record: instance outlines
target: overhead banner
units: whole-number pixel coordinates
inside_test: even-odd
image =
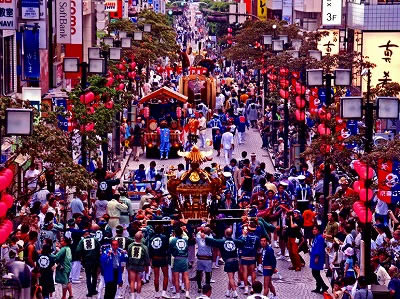
[[[322,3],[322,25],[325,26],[337,26],[342,24],[342,0],[323,0]]]
[[[323,32],[328,32],[328,35],[324,36],[322,36],[320,41],[318,43],[318,50],[322,52],[322,55],[326,56],[329,55],[335,55],[339,53],[339,44],[340,46],[339,39],[339,30],[337,29],[332,29],[330,30],[320,30]]]
[[[40,0],[21,0],[21,18],[25,20],[39,20],[40,18],[40,8],[39,10],[40,4]]]
[[[371,69],[371,86],[374,87],[378,85],[383,85],[394,82],[400,83],[400,32],[363,32],[363,40],[362,55],[368,57],[368,61],[376,63],[376,68]],[[367,85],[364,81],[362,84],[362,89],[365,93],[367,89]]]
[[[24,72],[24,75],[27,80],[38,80],[40,77],[40,65],[39,42],[39,29],[26,29],[23,33],[23,37],[24,59],[24,64],[23,68]]]
[[[6,1],[0,1],[0,11],[4,12],[0,15],[0,30],[12,30],[17,28],[16,13],[17,8],[16,7],[16,1],[18,0],[10,0]]]
[[[267,18],[267,13],[266,0],[257,0],[257,16],[262,20],[266,20]]]
[[[71,0],[71,44],[82,44],[83,36],[83,19],[82,21],[83,15],[83,5],[82,0]]]
[[[70,44],[71,40],[71,1],[69,0],[56,0],[56,25],[57,43],[64,44]]]

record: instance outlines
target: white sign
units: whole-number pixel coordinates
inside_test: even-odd
[[[41,101],[41,88],[39,87],[22,87],[22,101]]]
[[[326,32],[329,34],[325,36],[322,36],[320,41],[318,43],[318,50],[320,50],[324,56],[335,55],[339,53],[339,39],[340,33],[338,29],[332,29],[328,30],[321,30],[322,32]]]
[[[70,44],[71,40],[71,4],[70,0],[57,0],[56,3],[56,25],[57,43],[64,44]]]
[[[21,9],[22,16],[22,19],[34,20],[38,20],[39,18],[39,7],[27,7],[23,6]]]
[[[16,18],[16,1],[18,0],[6,0],[8,1],[3,0],[5,1],[0,1],[0,30],[5,30],[16,29],[17,25]]]
[[[323,0],[322,3],[322,25],[326,26],[330,26],[341,25],[342,23],[342,0]]]
[[[47,5],[47,1],[43,0],[40,0],[40,19],[45,20],[46,18]]]
[[[104,11],[107,12],[117,12],[118,10],[117,0],[108,0],[104,2]]]
[[[71,0],[71,44],[82,44],[82,39],[83,33],[82,28],[83,24],[82,15],[83,17],[82,6],[82,0]]]

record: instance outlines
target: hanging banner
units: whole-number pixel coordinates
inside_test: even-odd
[[[23,68],[24,72],[24,75],[27,80],[38,80],[40,77],[40,65],[39,42],[39,29],[31,29],[33,30],[26,29],[23,33],[23,37],[24,59],[24,64]]]
[[[324,56],[335,55],[339,53],[339,44],[340,46],[339,39],[339,30],[337,29],[333,29],[329,30],[321,30],[322,32],[326,32],[329,34],[325,36],[322,36],[320,41],[318,43],[318,50],[320,50]]]
[[[266,0],[257,0],[257,16],[262,20],[266,20],[267,16],[267,13]]]
[[[66,113],[67,111],[67,99],[65,98],[54,98],[52,99],[53,103],[53,106],[56,107],[60,107],[63,112]],[[62,130],[64,131],[68,131],[68,119],[65,117],[59,114],[57,114],[58,123],[58,127]]]
[[[338,26],[342,24],[342,0],[323,0],[322,3],[322,25],[325,26]]]
[[[389,161],[380,160],[378,163],[378,198],[383,201],[390,204],[390,203],[397,204],[400,200],[400,162],[396,160]]]
[[[71,44],[82,44],[83,36],[83,29],[82,31],[83,25],[83,11],[82,9],[83,5],[82,0],[71,0]]]
[[[378,85],[383,85],[395,82],[400,83],[400,32],[363,32],[363,38],[362,55],[368,57],[368,60],[375,63],[376,67],[371,70],[371,87],[374,87]],[[362,88],[364,93],[367,89],[367,85],[363,79]]]
[[[0,11],[3,11],[0,15],[0,30],[12,30],[17,28],[16,13],[17,10],[16,5],[16,1],[18,0],[9,0],[7,1],[0,1]]]
[[[62,44],[70,44],[71,40],[71,4],[70,0],[56,0],[56,27],[57,43]]]
[[[39,20],[40,16],[40,10],[39,8],[40,4],[40,0],[21,0],[21,18],[27,20]]]

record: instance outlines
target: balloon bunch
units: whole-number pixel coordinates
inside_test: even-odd
[[[353,209],[356,214],[361,222],[362,223],[367,223],[371,222],[372,218],[372,214],[371,210],[367,206],[368,202],[372,199],[373,195],[372,189],[366,187],[366,180],[371,180],[375,175],[375,171],[365,163],[361,161],[356,160],[353,165],[355,170],[359,176],[359,180],[353,183],[353,188],[359,195],[359,200],[353,204]]]
[[[7,188],[11,185],[14,175],[13,171],[9,168],[5,168],[0,171],[0,190],[1,194],[0,207],[0,244],[4,244],[13,229],[13,223],[9,220],[5,218],[8,210],[12,207],[13,203],[13,197],[5,192],[6,188]]]

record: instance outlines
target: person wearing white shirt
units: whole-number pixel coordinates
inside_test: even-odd
[[[379,263],[379,258],[377,257],[375,257],[371,259],[371,264],[377,277],[377,281],[379,285],[385,285],[387,288],[391,279],[390,275],[387,272],[384,267],[382,267]]]
[[[207,122],[203,112],[199,112],[199,126],[198,131],[199,129],[199,135],[201,144],[200,147],[203,148],[205,147],[206,132]]]
[[[378,235],[375,241],[375,242],[378,247],[382,247],[384,244],[387,237],[385,232],[384,231],[385,226],[381,223],[375,225],[375,228],[378,233]]]
[[[216,97],[216,104],[215,108],[218,112],[218,110],[223,108],[225,100],[225,96],[221,93]]]
[[[226,132],[222,135],[221,142],[221,146],[222,146],[224,150],[225,160],[226,165],[229,165],[230,161],[232,157],[232,152],[234,149],[234,137],[232,133],[230,132],[230,128],[228,127]]]
[[[25,177],[24,175],[25,180],[26,188],[31,191],[33,191],[36,189],[37,185],[38,178],[40,173],[40,171],[35,168],[35,164],[36,163],[32,162],[29,168],[25,173]]]

